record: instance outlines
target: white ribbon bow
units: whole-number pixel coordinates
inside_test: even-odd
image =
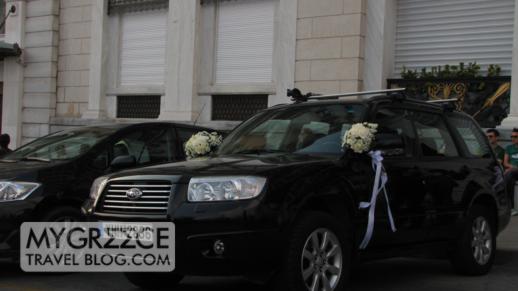
[[[361,202],[359,206],[360,209],[364,209],[369,208],[369,213],[367,230],[364,239],[360,245],[360,249],[365,249],[368,245],[372,237],[374,229],[375,216],[376,204],[378,196],[382,190],[383,191],[387,204],[387,209],[392,232],[397,232],[394,221],[391,209],[387,192],[385,186],[388,180],[387,175],[382,163],[383,159],[381,151],[371,151],[368,153],[372,159],[372,166],[375,172],[375,176],[371,199],[370,202]]]

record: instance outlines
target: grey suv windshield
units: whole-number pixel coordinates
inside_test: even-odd
[[[63,131],[40,138],[32,142],[3,157],[2,160],[11,160],[15,161],[22,160],[37,160],[41,161],[62,160],[69,160],[87,152],[92,147],[111,134],[113,134],[114,130],[99,128],[95,129],[71,131]]]
[[[331,104],[329,105],[307,106],[296,106],[275,110],[268,110],[247,121],[226,138],[220,148],[218,154],[222,155],[229,154],[256,154],[280,152],[285,153],[318,154],[341,154],[341,139],[343,135],[353,124],[361,121],[365,111],[365,106],[358,104]]]

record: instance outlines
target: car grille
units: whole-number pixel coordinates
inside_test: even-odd
[[[169,181],[111,181],[107,186],[103,192],[103,194],[99,209],[101,212],[110,213],[137,214],[150,214],[165,215],[167,212],[169,200],[172,190],[172,183]],[[137,199],[131,199],[127,197],[126,192],[129,190],[134,188],[138,189],[142,192],[142,196]]]

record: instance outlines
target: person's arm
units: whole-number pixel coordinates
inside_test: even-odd
[[[509,160],[509,156],[507,152],[506,152],[504,156],[504,159],[503,164],[506,169],[510,169],[514,167],[510,164]]]

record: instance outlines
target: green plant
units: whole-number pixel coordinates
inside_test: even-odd
[[[466,65],[464,62],[460,62],[459,65],[451,65],[447,64],[443,66],[432,66],[429,71],[428,68],[422,68],[420,72],[403,67],[401,74],[402,79],[453,79],[463,78],[467,79],[480,77],[480,65],[475,62],[471,62]],[[493,65],[489,65],[488,70],[487,77],[495,77],[500,75],[501,69],[499,65],[495,65],[491,64]]]

